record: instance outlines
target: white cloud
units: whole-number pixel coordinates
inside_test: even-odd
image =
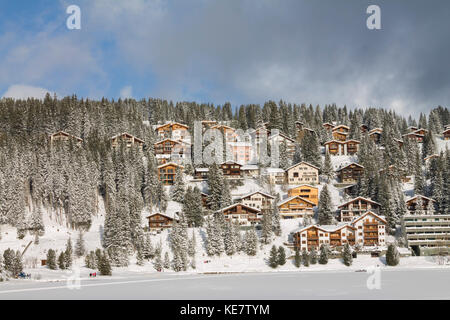
[[[132,95],[132,86],[127,86],[123,87],[120,91],[120,97],[124,99],[125,98],[130,98],[134,97]]]
[[[46,93],[52,93],[48,90],[43,88],[25,85],[11,85],[3,95],[2,98],[26,99],[29,98],[44,99]]]

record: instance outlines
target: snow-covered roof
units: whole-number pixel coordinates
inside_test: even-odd
[[[374,204],[380,205],[379,203],[372,200],[368,198],[365,198],[360,196],[358,197],[357,197],[348,201],[343,204],[341,204],[341,205],[337,207],[340,208],[347,205],[348,204],[356,201],[361,200]]]
[[[333,128],[332,131],[334,131],[340,128],[344,128],[348,130],[351,129],[347,126],[342,124],[340,125],[338,125]]]
[[[259,166],[257,165],[245,164],[247,165],[243,165],[241,168],[242,171],[251,170],[259,170]]]
[[[281,168],[276,168],[268,167],[266,168],[262,168],[262,170],[261,170],[263,174],[280,173],[284,173],[285,171],[285,170]]]
[[[407,202],[408,202],[415,199],[420,196],[421,198],[426,199],[429,201],[437,202],[434,199],[427,197],[423,195],[416,195],[414,196],[409,198],[404,201]]]
[[[340,171],[352,165],[354,165],[358,166],[362,168],[363,168],[365,167],[355,162],[352,162],[342,167],[335,171]]]
[[[224,211],[232,208],[239,205],[245,208],[253,210],[253,211],[260,212],[260,210],[243,204],[241,203],[235,203],[233,204],[228,206],[220,209],[214,212],[216,213],[220,213]]]
[[[258,193],[266,197],[268,197],[274,199],[275,197],[263,191],[259,190],[260,191],[255,191],[242,196],[239,198],[241,199],[251,196],[257,193]]]
[[[130,134],[126,132],[123,132],[123,133],[116,135],[112,137],[111,138],[111,139],[115,139],[119,137],[128,136],[134,138],[134,140],[135,140],[139,142],[144,143],[144,140],[137,138],[137,137]]]
[[[194,171],[197,172],[209,172],[209,168],[195,168]]]
[[[295,189],[301,187],[306,187],[304,186],[308,187],[316,189],[317,189],[319,188],[312,185],[306,184],[302,184],[300,185],[293,186],[287,189],[290,190]]]
[[[368,211],[366,212],[360,216],[355,218],[356,219],[352,220],[351,224],[353,224],[362,219],[366,216],[369,215],[371,215],[383,221],[383,222],[387,224],[387,222],[384,216],[377,215],[377,214],[371,211]]]
[[[170,162],[163,164],[157,167],[158,169],[171,165],[182,168],[183,168],[185,167],[181,165],[173,162]]]
[[[316,166],[307,162],[303,161],[300,162],[295,164],[287,168],[286,171],[290,171],[289,170],[298,166],[304,164],[311,167],[316,169],[318,170],[320,169]]]
[[[310,201],[306,199],[301,197],[302,196],[291,196],[293,197],[288,197],[288,198],[284,200],[279,202],[277,205],[278,206],[282,205],[296,198],[301,199],[301,200],[313,205],[313,206],[317,206],[316,205],[315,203]]]
[[[146,217],[147,219],[153,216],[157,215],[161,215],[169,218],[174,220],[178,220],[179,218],[177,212],[173,212],[167,212],[163,213],[159,212],[155,212]]]

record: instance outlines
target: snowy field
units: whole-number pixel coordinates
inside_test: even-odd
[[[170,300],[187,299],[191,300],[240,299],[267,299],[282,300],[305,299],[450,299],[450,268],[444,269],[398,269],[382,270],[379,274],[379,285],[370,289],[367,284],[370,280],[371,275],[365,272],[345,271],[261,273],[209,275],[167,274],[151,274],[108,278],[104,277],[81,280],[79,288],[68,289],[66,281],[50,282],[36,282],[12,281],[0,285],[0,299],[54,299],[58,300],[69,299],[137,299]]]

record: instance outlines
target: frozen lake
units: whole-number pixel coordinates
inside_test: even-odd
[[[68,289],[65,281],[51,282],[37,282],[22,280],[0,283],[0,300],[11,299],[147,299],[167,300],[186,299],[192,300],[225,299],[278,299],[282,300],[297,299],[450,299],[450,269],[435,269],[382,270],[380,274],[380,289],[368,289],[367,280],[371,275],[364,272],[339,271],[258,273],[244,274],[206,275],[191,275],[153,274],[145,276],[134,276],[88,279],[80,281],[80,289]]]

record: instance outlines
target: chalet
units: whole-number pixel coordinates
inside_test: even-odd
[[[348,133],[346,132],[337,131],[333,131],[332,134],[333,139],[340,141],[346,141],[347,139]]]
[[[191,145],[183,141],[170,139],[168,138],[154,144],[154,149],[156,158],[167,158],[175,162],[180,163],[186,159],[190,158],[191,154]]]
[[[159,213],[158,212],[152,214],[147,217],[150,231],[161,231],[172,227],[175,221],[179,221],[178,220],[177,214]]]
[[[404,141],[400,139],[394,138],[394,141],[397,142],[398,145],[400,149],[403,147]]]
[[[267,168],[262,168],[261,171],[261,175],[265,178],[267,179],[268,183],[273,184],[284,184],[285,182],[285,171],[281,168],[273,168],[269,167]]]
[[[444,132],[443,130],[443,133],[444,140],[450,140],[450,128],[448,130],[447,128]]]
[[[416,130],[415,129],[414,133],[425,136],[428,132],[428,130],[423,128],[420,128]]]
[[[424,138],[424,135],[415,132],[411,132],[403,135],[402,136],[404,139],[407,138],[411,140],[415,141],[419,143],[422,143]]]
[[[260,169],[258,165],[254,165],[249,164],[241,166],[241,172],[244,177],[255,178],[259,176],[260,170]]]
[[[180,167],[180,169],[184,169],[184,167],[178,164],[171,162],[169,162],[158,166],[158,177],[162,184],[165,185],[173,185],[175,179],[176,173],[177,168]]]
[[[368,211],[372,211],[373,212],[378,213],[380,208],[380,204],[370,199],[361,197],[357,197],[337,207],[340,211],[340,221],[345,222],[353,221],[354,217],[360,216],[364,213]]]
[[[207,180],[209,171],[209,168],[194,168],[194,179],[205,180]]]
[[[227,177],[240,177],[241,175],[241,169],[242,165],[234,161],[227,161],[223,163],[220,166],[223,172],[223,175]]]
[[[348,196],[352,197],[356,196],[358,191],[358,187],[357,183],[355,183],[353,184],[344,186],[342,189],[343,193],[347,195]]]
[[[292,187],[288,189],[288,196],[290,197],[299,196],[312,202],[317,206],[318,204],[318,197],[319,193],[318,188],[311,185],[305,184],[297,186],[293,187]]]
[[[325,143],[325,151],[332,155],[351,155],[356,154],[359,150],[359,146],[360,142],[352,139],[352,140],[343,141],[333,140],[329,141]]]
[[[407,129],[408,132],[414,132],[418,130],[420,128],[413,126],[409,126]]]
[[[314,247],[317,251],[323,245],[327,245],[331,247],[341,247],[347,243],[352,246],[357,245],[364,247],[385,246],[386,228],[387,221],[382,217],[373,212],[369,211],[361,216],[348,223],[337,225],[325,225],[327,226],[314,225],[301,228],[293,231],[293,241],[296,248],[303,251],[305,250],[310,251]]]
[[[314,212],[313,213],[313,209],[316,205],[315,203],[299,196],[294,196],[286,199],[282,201],[277,204],[279,212],[281,218],[284,219],[302,218],[306,216],[312,216]]]
[[[137,146],[141,151],[144,145],[144,141],[132,135],[125,132],[125,133],[120,134],[115,136],[111,138],[112,143],[112,147],[115,148],[121,143],[125,143],[127,147]]]
[[[83,139],[67,133],[63,131],[59,131],[50,135],[50,144],[53,145],[53,143],[60,142],[64,142],[71,141],[76,145],[80,145],[83,141]]]
[[[234,128],[222,124],[218,124],[211,127],[210,129],[219,130],[222,134],[226,142],[233,142],[237,141],[238,134]]]
[[[370,130],[368,135],[370,139],[371,139],[377,144],[381,143],[381,137],[383,130],[380,128],[375,128],[371,130]]]
[[[240,203],[241,203],[249,207],[255,208],[261,210],[262,212],[266,212],[272,208],[272,205],[274,201],[275,197],[267,193],[260,191],[256,191],[245,195],[240,198]]]
[[[429,203],[432,202],[433,206],[436,201],[435,200],[422,195],[417,195],[413,197],[406,200],[406,204],[409,214],[415,214],[416,212],[420,207],[418,209],[417,205],[418,203],[422,202],[422,206],[421,211],[426,214],[429,213]]]
[[[248,206],[241,203],[237,203],[221,209],[214,213],[221,213],[225,216],[225,220],[230,221],[234,223],[238,223],[240,225],[253,225],[259,223],[262,217],[261,210],[254,208]]]
[[[427,254],[439,254],[439,251],[434,250],[434,252],[431,250],[436,249],[443,248],[447,250],[450,246],[450,214],[417,214],[413,213],[402,216],[402,225],[405,231],[408,246],[418,255]]]
[[[318,167],[306,162],[300,162],[286,169],[287,180],[288,184],[319,184],[319,169]]]
[[[364,167],[361,165],[353,162],[337,170],[338,175],[341,182],[344,183],[356,183],[363,173]]]
[[[349,133],[350,129],[348,126],[342,124],[340,125],[335,126],[332,130],[334,132],[338,132]]]
[[[331,123],[327,122],[322,125],[325,129],[331,131],[335,126]]]
[[[180,123],[174,122],[171,122],[158,126],[155,130],[159,138],[162,139],[170,138],[174,140],[178,140],[187,142],[191,143],[191,139],[188,126]]]

